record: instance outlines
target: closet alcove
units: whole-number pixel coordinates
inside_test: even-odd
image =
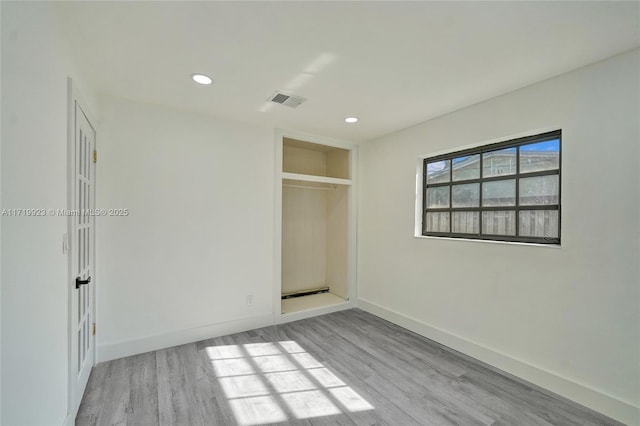
[[[354,262],[355,258],[354,171],[355,160],[354,147],[348,144],[333,143],[329,144],[283,136],[278,141],[281,170],[279,174],[280,198],[277,202],[281,205],[280,224],[279,276],[280,288],[277,296],[283,321],[349,308],[355,296]]]

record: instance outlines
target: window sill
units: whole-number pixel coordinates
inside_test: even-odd
[[[459,241],[479,243],[484,243],[497,244],[508,245],[529,246],[559,249],[563,248],[561,244],[544,244],[521,242],[507,241],[487,240],[477,239],[459,238],[455,238],[434,236],[414,235],[414,238],[421,239],[443,240],[452,241]]]

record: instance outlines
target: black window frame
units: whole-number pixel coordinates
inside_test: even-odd
[[[423,163],[422,221],[421,226],[423,236],[495,241],[530,243],[554,245],[560,245],[561,240],[562,148],[562,132],[561,129],[554,131],[495,143],[424,158]],[[558,175],[558,204],[532,205],[521,206],[519,197],[520,179],[525,178],[551,175]],[[559,140],[558,163],[557,169],[520,173],[520,146],[554,140]],[[533,210],[558,210],[558,229],[557,238],[545,237],[520,236],[520,211],[530,211]],[[512,174],[487,177],[483,177],[483,154],[489,152],[508,148],[516,148],[516,173]],[[483,207],[482,203],[483,193],[483,183],[488,182],[509,180],[515,179],[515,206]],[[482,233],[482,213],[488,211],[515,211],[515,235],[495,235]],[[454,185],[464,184],[479,183],[479,202],[478,207],[453,207],[452,189]],[[453,180],[453,159],[479,154],[479,177],[471,179]],[[478,233],[453,233],[453,213],[457,211],[469,212],[477,211],[479,216]],[[449,160],[449,182],[427,183],[427,164],[445,160]],[[449,187],[449,208],[427,208],[427,189],[434,187]],[[426,230],[426,220],[428,212],[449,212],[449,232],[435,232]]]

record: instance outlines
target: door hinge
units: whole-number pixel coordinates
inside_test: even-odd
[[[93,153],[93,162],[96,163],[97,163],[97,150],[94,150]]]
[[[95,337],[96,333],[96,323],[93,323],[92,326],[92,335],[94,335]]]

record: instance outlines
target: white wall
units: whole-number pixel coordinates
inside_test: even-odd
[[[360,306],[444,343],[631,424],[640,424],[638,405],[640,398],[640,273],[638,260],[640,252],[640,174],[639,170],[640,76],[639,54],[637,50],[482,103],[361,145],[358,274]],[[417,158],[425,154],[501,139],[540,129],[563,129],[562,176],[562,248],[552,248],[510,244],[414,238],[414,211]]]
[[[66,217],[2,217],[1,253],[2,315],[1,383],[2,395],[2,425],[61,424],[67,415],[68,352],[67,319],[67,258],[62,252],[62,238],[67,229]],[[2,208],[65,208],[67,204],[67,76],[78,77],[63,39],[50,4],[25,2],[1,2],[2,76],[1,176]]]
[[[326,215],[326,282],[331,288],[331,293],[346,299],[349,298],[349,240],[349,202],[350,194],[353,188],[345,186],[336,186],[335,190],[327,192]]]
[[[2,354],[2,260],[2,221],[0,218],[0,424],[2,420]],[[3,206],[2,199],[2,160],[1,162],[2,154],[2,119],[1,121],[2,113],[2,102],[0,102],[0,210]],[[1,81],[2,69],[2,58],[0,54],[0,79]],[[0,82],[0,99],[3,99],[2,94],[2,85]],[[0,5],[0,24],[2,21],[2,8]],[[2,34],[0,31],[0,45],[1,47]]]
[[[97,206],[107,208],[129,208],[130,216],[101,218],[97,222],[98,357],[103,360],[201,339],[215,335],[272,323],[273,302],[275,133],[272,129],[203,116],[168,108],[104,97],[101,102],[102,125],[98,131]],[[247,295],[253,296],[253,305],[247,306]]]
[[[327,192],[322,190],[314,190],[282,186],[282,280],[281,289],[283,293],[289,293],[327,286]]]

